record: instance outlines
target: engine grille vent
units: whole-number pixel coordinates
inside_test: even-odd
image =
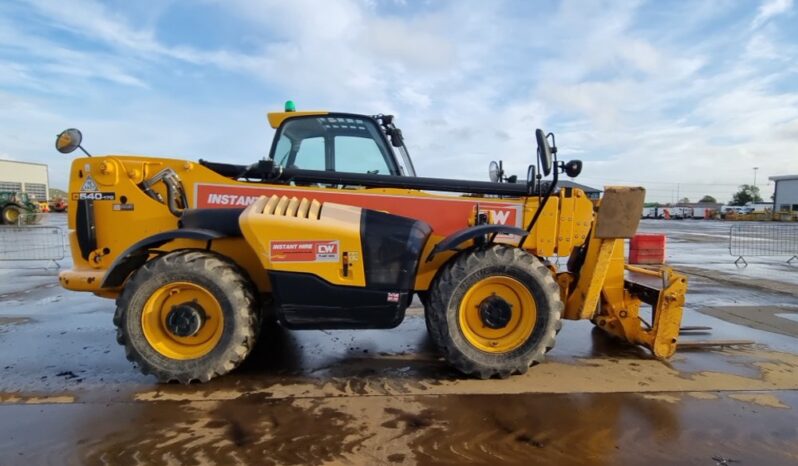
[[[321,211],[322,204],[315,199],[311,200],[304,198],[300,199],[296,197],[290,198],[286,196],[281,196],[273,195],[267,202],[262,214],[269,215],[284,216],[301,218],[318,219]]]

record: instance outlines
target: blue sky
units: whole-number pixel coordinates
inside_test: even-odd
[[[292,98],[299,108],[396,114],[421,176],[486,179],[488,161],[501,158],[509,172],[523,175],[534,158],[534,127],[556,132],[561,158],[582,158],[586,164],[580,181],[591,185],[640,184],[649,190],[649,200],[672,201],[678,195],[695,200],[706,193],[727,201],[737,185],[751,182],[758,166],[757,183],[768,197],[773,189],[766,176],[798,173],[798,14],[792,0],[676,2],[658,1],[440,1],[356,0],[325,1],[217,0],[128,1],[6,0],[0,4],[0,157],[49,163],[52,186],[65,187],[69,159],[53,150],[54,135],[68,126],[81,128],[85,147],[92,153],[134,153],[246,163],[266,155],[272,134],[264,115]]]

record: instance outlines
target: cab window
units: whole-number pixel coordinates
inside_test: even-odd
[[[298,168],[312,170],[325,170],[325,150],[324,139],[321,137],[305,138],[300,142],[293,165]]]
[[[369,118],[349,115],[331,115],[297,117],[286,120],[278,131],[277,140],[272,151],[272,158],[279,166],[313,170],[322,170],[355,173],[398,175],[399,171],[393,158],[393,153],[376,123]]]
[[[390,174],[390,169],[382,155],[377,144],[373,139],[354,136],[337,136],[334,138],[335,148],[335,170],[342,172],[359,173],[382,174]]]

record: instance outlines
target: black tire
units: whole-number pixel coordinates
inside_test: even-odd
[[[425,291],[418,291],[417,293],[424,309],[424,317],[426,330],[431,342],[432,342],[433,346],[437,351],[441,350],[442,346],[441,342],[437,335],[437,333],[432,331],[430,316],[431,312],[430,299],[430,290]]]
[[[553,348],[556,336],[561,326],[561,313],[564,307],[560,297],[560,290],[548,269],[535,257],[517,248],[499,245],[494,245],[486,248],[467,251],[458,256],[443,268],[433,284],[430,295],[430,329],[440,343],[445,357],[449,363],[462,373],[485,379],[496,376],[506,378],[513,374],[524,374],[530,366],[543,361],[545,353]],[[461,301],[470,287],[484,278],[497,275],[510,277],[522,283],[530,292],[536,304],[537,315],[531,335],[518,347],[505,353],[492,353],[483,351],[469,343],[460,327],[458,315]]]
[[[20,219],[23,213],[23,209],[19,206],[12,204],[5,206],[2,210],[2,223],[5,225],[15,225],[18,221],[11,220],[11,212],[17,212],[16,218]]]
[[[231,371],[241,364],[255,346],[261,323],[261,310],[256,298],[254,285],[237,265],[225,257],[215,253],[198,250],[181,250],[170,253],[146,263],[129,279],[117,301],[114,323],[117,328],[117,341],[125,347],[127,359],[134,363],[143,373],[156,376],[160,382],[171,382],[176,381],[187,384],[194,381],[205,382]],[[210,352],[196,359],[173,359],[165,356],[153,348],[145,337],[142,326],[142,312],[149,297],[161,287],[175,281],[188,282],[199,285],[208,290],[219,303],[223,317],[222,333],[218,342]]]

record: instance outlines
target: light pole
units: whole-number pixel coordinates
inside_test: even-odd
[[[760,167],[753,167],[754,173],[754,181],[753,186],[756,187],[756,184],[757,172],[759,168]]]

